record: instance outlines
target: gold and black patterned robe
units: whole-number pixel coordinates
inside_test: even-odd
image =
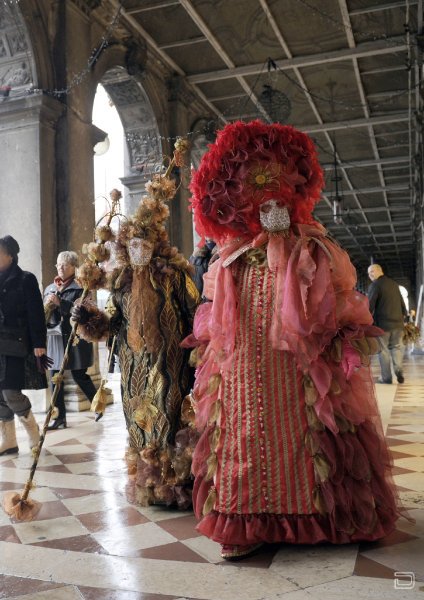
[[[188,363],[190,353],[180,346],[182,340],[191,332],[194,312],[199,299],[197,290],[188,272],[179,269],[167,274],[157,272],[150,266],[140,272],[134,271],[132,284],[112,293],[109,304],[111,310],[111,330],[117,334],[123,408],[129,437],[127,456],[130,479],[128,494],[131,500],[142,505],[155,504],[177,505],[182,508],[191,506],[191,457],[197,438],[196,431],[182,419],[183,400],[191,389],[193,373]],[[138,335],[138,347],[131,337],[135,330]]]

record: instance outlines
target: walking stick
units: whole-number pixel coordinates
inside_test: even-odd
[[[28,479],[21,494],[14,492],[7,492],[4,496],[2,504],[5,511],[8,515],[19,521],[31,521],[41,508],[41,503],[29,498],[30,491],[33,487],[33,481],[40,455],[44,442],[46,433],[56,402],[59,391],[63,381],[63,377],[69,357],[70,350],[75,338],[78,325],[77,322],[73,322],[71,332],[66,347],[59,372],[53,377],[54,388],[49,408],[46,415],[39,442],[33,451],[34,458]],[[114,216],[118,215],[121,193],[117,190],[112,190],[110,195],[112,200],[110,212],[106,215],[107,219],[106,227],[109,227]],[[87,297],[90,291],[90,285],[86,281],[83,286],[83,292],[80,298],[81,305]],[[98,260],[89,260],[90,264],[97,266]],[[104,246],[104,242],[100,242],[99,246]]]
[[[28,498],[30,491],[33,487],[33,480],[37,467],[41,450],[43,446],[47,430],[60,388],[63,382],[63,377],[69,357],[69,352],[75,338],[78,324],[74,321],[72,328],[66,347],[59,372],[55,375],[54,388],[49,408],[46,415],[42,430],[40,434],[40,439],[37,445],[33,450],[34,459],[30,471],[29,477],[21,494],[14,492],[8,492],[4,495],[3,502],[3,508],[8,515],[19,521],[31,521],[41,508],[41,503]],[[89,288],[84,288],[81,298],[81,303],[85,300],[89,292]]]

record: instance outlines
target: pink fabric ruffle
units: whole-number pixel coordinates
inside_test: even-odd
[[[315,544],[323,542],[342,544],[363,541],[374,541],[380,539],[393,531],[396,517],[391,511],[380,510],[378,514],[378,521],[371,532],[356,532],[351,535],[343,531],[338,530],[333,522],[319,514],[303,515],[250,514],[245,515],[233,514],[228,515],[214,511],[205,516],[197,527],[198,531],[217,542],[223,544],[245,545],[262,542],[272,543]]]

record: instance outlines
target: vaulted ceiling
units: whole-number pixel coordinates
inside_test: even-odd
[[[415,255],[415,230],[420,220],[422,173],[420,73],[422,37],[422,0],[167,0],[124,0],[122,18],[138,30],[174,71],[185,78],[193,90],[204,102],[210,114],[220,124],[241,118],[246,120],[259,117],[271,120],[278,118],[310,134],[316,142],[326,174],[326,189],[314,214],[349,252],[354,263],[362,269],[373,260],[382,264],[393,277],[413,279]]]

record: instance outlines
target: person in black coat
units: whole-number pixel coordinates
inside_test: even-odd
[[[208,239],[205,245],[200,248],[196,248],[193,254],[190,256],[189,261],[194,267],[195,271],[193,277],[194,282],[201,297],[203,293],[203,276],[208,270],[210,264],[216,252],[216,243],[212,240]]]
[[[407,310],[398,285],[395,281],[385,275],[380,265],[372,264],[368,269],[368,275],[372,282],[368,290],[368,295],[370,311],[373,315],[375,325],[384,330],[384,335],[379,338],[380,348],[379,358],[381,370],[381,378],[378,383],[392,384],[392,363],[398,383],[404,383],[403,366],[403,360],[404,348],[403,344],[404,320],[407,314]]]
[[[72,328],[70,321],[71,311],[75,301],[82,295],[83,289],[75,282],[75,270],[78,264],[78,257],[76,253],[71,251],[59,252],[56,266],[58,274],[53,283],[44,290],[44,302],[46,315],[48,336],[48,353],[53,361],[51,373],[53,377],[60,369],[64,353]],[[71,346],[66,368],[70,370],[75,382],[91,402],[95,395],[96,389],[90,377],[86,371],[93,363],[93,348],[92,344],[80,339],[77,344]],[[61,385],[56,404],[59,412],[57,417],[48,429],[52,430],[67,426],[66,419],[66,411],[63,385]],[[100,419],[103,413],[97,413],[96,420]]]
[[[46,364],[46,327],[42,300],[36,277],[32,273],[23,271],[18,265],[19,244],[12,236],[0,237],[0,437],[0,455],[18,453],[14,416],[17,416],[28,433],[31,447],[35,447],[39,440],[39,430],[31,409],[31,404],[27,396],[22,393],[22,389],[28,389],[30,386],[25,378],[27,357],[31,354],[38,358],[40,368]]]

